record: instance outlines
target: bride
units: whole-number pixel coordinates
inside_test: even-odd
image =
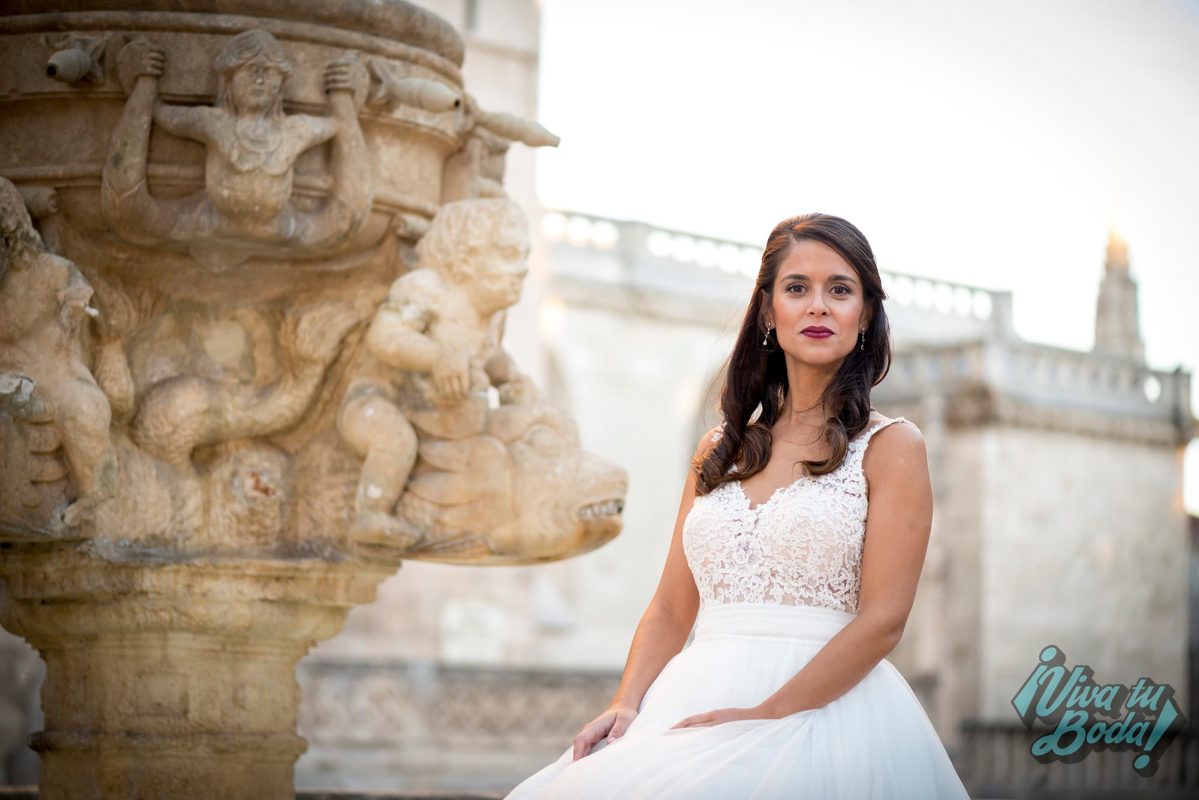
[[[888,418],[872,409],[869,393],[890,367],[890,337],[880,276],[869,243],[855,226],[833,215],[808,214],[783,221],[771,232],[721,392],[722,425],[704,435],[695,450],[660,584],[637,628],[619,687],[608,708],[583,728],[560,758],[521,782],[507,800],[535,798],[702,798],[843,798],[847,800],[968,797],[941,741],[907,682],[885,658],[900,641],[915,595],[931,529],[932,497],[924,440],[917,426],[902,417]]]

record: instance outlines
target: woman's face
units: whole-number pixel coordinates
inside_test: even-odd
[[[830,367],[837,365],[859,345],[859,332],[868,328],[864,290],[856,271],[839,253],[823,243],[806,239],[792,244],[782,261],[774,283],[768,319],[775,326],[779,345],[789,357],[813,366]]]

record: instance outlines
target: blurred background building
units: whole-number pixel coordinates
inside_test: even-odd
[[[377,603],[352,611],[343,634],[315,648],[300,665],[301,729],[310,746],[297,765],[297,786],[372,789],[504,790],[563,753],[580,726],[604,709],[616,686],[634,630],[664,563],[690,455],[702,433],[716,423],[721,371],[757,272],[761,243],[731,241],[573,210],[542,209],[537,200],[532,151],[515,146],[508,157],[507,190],[529,213],[536,240],[522,302],[509,313],[507,345],[520,364],[577,423],[584,447],[630,471],[624,530],[616,541],[586,556],[532,568],[481,568],[410,562],[380,588]],[[933,533],[916,603],[904,640],[889,658],[910,682],[973,791],[980,787],[1049,785],[1048,775],[1099,764],[1045,767],[1031,760],[1010,701],[1046,644],[1055,644],[1105,682],[1132,682],[1142,674],[1175,686],[1179,703],[1194,719],[1199,620],[1199,525],[1182,503],[1182,450],[1194,433],[1189,372],[1151,368],[1144,361],[1135,281],[1124,241],[1111,232],[1094,316],[1095,346],[1087,352],[1024,341],[1015,331],[1011,292],[911,274],[884,272],[895,351],[891,373],[872,395],[880,412],[916,421],[927,440],[936,498]],[[446,0],[420,3],[454,23],[468,41],[464,78],[483,105],[537,118],[541,12],[536,0]],[[24,644],[0,631],[0,744],[7,744],[7,780],[27,783],[37,764],[19,742],[39,725],[36,698],[39,662]]]

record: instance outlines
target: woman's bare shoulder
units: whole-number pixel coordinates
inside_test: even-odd
[[[924,437],[919,427],[905,417],[890,418],[873,411],[870,426],[876,428],[875,433],[867,443],[863,467],[868,470],[872,468],[907,468],[914,464],[926,462],[926,449]]]
[[[895,428],[904,428],[914,432],[919,432],[918,426],[913,422],[905,417],[900,416],[892,417],[888,417],[875,409],[872,409],[870,418],[867,424],[867,430],[886,424],[884,429]],[[889,424],[897,421],[901,422],[898,426]]]

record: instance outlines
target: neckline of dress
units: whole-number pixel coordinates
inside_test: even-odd
[[[847,449],[846,457],[841,464],[831,472],[820,475],[802,475],[793,482],[776,488],[765,501],[755,506],[744,490],[741,478],[730,482],[735,485],[745,505],[750,512],[756,513],[776,500],[777,497],[787,490],[807,480],[817,480],[828,475],[832,475],[844,468],[849,459],[849,453]],[[875,429],[891,422],[902,421],[904,417],[897,417],[889,420],[884,420],[866,429],[857,437],[849,442],[849,446],[865,440]]]

